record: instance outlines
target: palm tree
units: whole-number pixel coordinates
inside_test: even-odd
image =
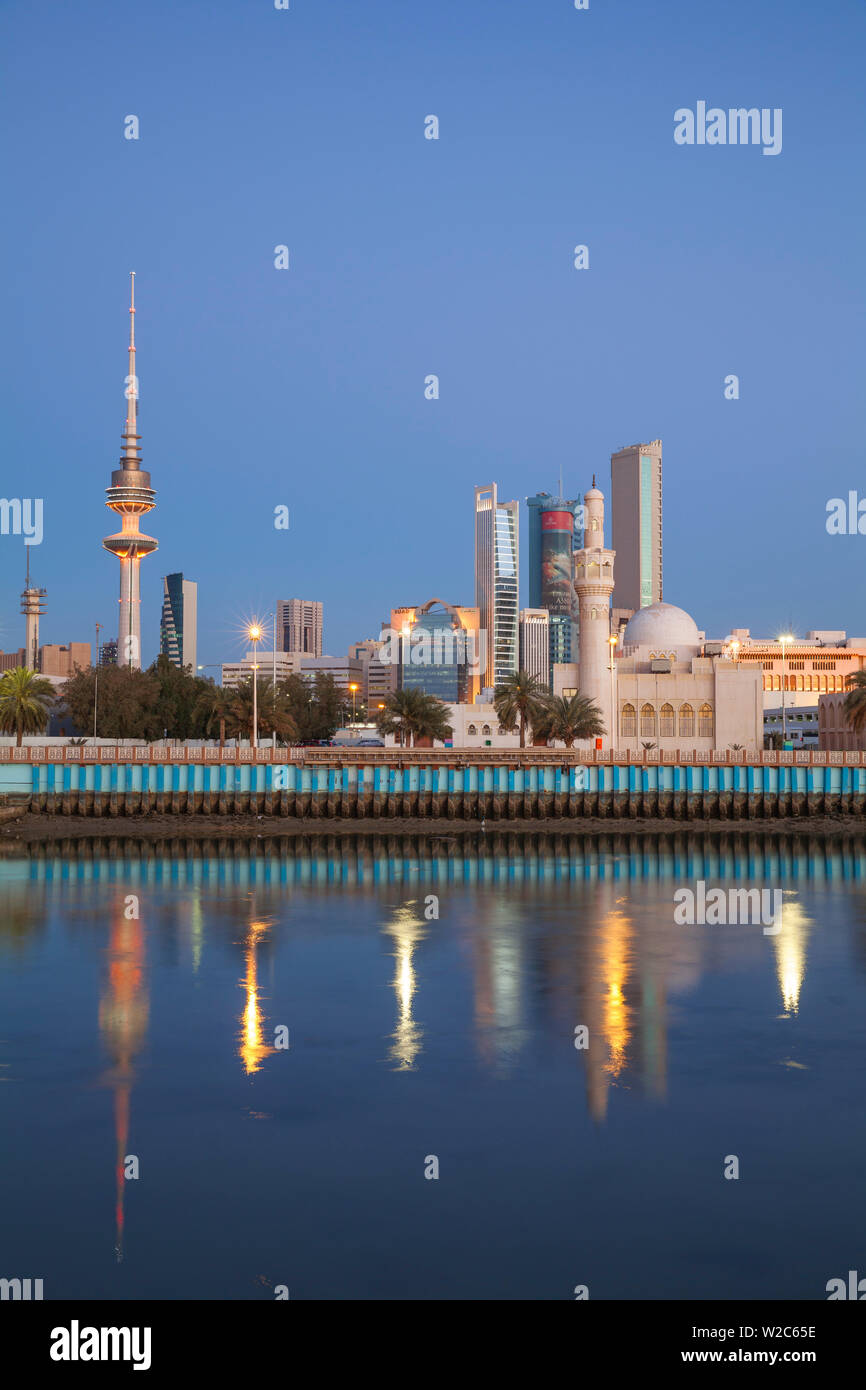
[[[534,720],[540,712],[547,697],[547,690],[534,676],[523,670],[519,670],[506,678],[495,690],[493,702],[501,729],[505,732],[510,732],[519,727],[520,749],[525,748],[525,737],[527,724],[534,726]]]
[[[567,748],[571,748],[575,741],[605,734],[605,729],[598,706],[591,698],[578,693],[572,696],[551,697],[546,703],[535,730],[549,738],[562,740]]]
[[[389,694],[377,716],[376,723],[381,734],[395,734],[402,745],[412,746],[413,740],[419,737],[444,740],[451,735],[452,727],[447,723],[448,706],[436,697],[416,688],[405,688]]]
[[[275,731],[280,740],[289,741],[297,737],[297,727],[287,694],[277,686],[276,691],[270,679],[257,678],[257,712],[259,728],[265,732]],[[222,712],[219,717],[225,720],[226,731],[230,737],[251,738],[253,718],[252,676],[223,692],[224,698],[219,707]]]
[[[846,721],[853,732],[859,733],[866,724],[866,671],[857,671],[848,676],[846,682],[849,688],[849,692],[846,697],[843,706],[843,710]]]
[[[50,681],[27,668],[17,668],[6,673],[0,681],[0,732],[7,734],[16,732],[18,748],[22,745],[23,734],[43,733],[48,723],[50,707],[55,699],[55,691]]]

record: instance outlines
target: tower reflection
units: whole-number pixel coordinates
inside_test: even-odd
[[[116,1236],[115,1249],[118,1262],[122,1261],[124,1250],[125,1190],[124,1162],[129,1142],[131,1097],[134,1074],[134,1060],[143,1045],[149,1017],[149,998],[146,983],[144,926],[138,918],[127,919],[126,913],[132,910],[129,899],[119,899],[115,906],[109,938],[107,981],[99,1003],[99,1026],[104,1045],[113,1062],[112,1070],[104,1078],[114,1091],[115,1145],[115,1216]]]

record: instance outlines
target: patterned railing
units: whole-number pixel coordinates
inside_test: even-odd
[[[312,764],[361,764],[390,763],[397,759],[404,765],[490,764],[503,765],[551,764],[690,765],[734,765],[863,766],[866,756],[863,752],[804,750],[637,750],[573,750],[544,748],[506,749],[352,748],[240,748],[197,747],[188,749],[181,745],[101,746],[0,746],[0,763],[155,763],[284,764],[291,761]]]

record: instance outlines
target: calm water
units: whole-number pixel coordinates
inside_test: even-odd
[[[284,1284],[293,1298],[570,1298],[579,1283],[595,1298],[824,1298],[827,1279],[866,1266],[864,1067],[866,1048],[866,863],[861,842],[831,851],[802,839],[474,837],[465,839],[313,838],[247,848],[172,844],[158,852],[123,841],[108,858],[86,845],[62,856],[49,848],[0,862],[0,1069],[2,1214],[0,1276],[44,1278],[46,1297],[268,1299]],[[676,926],[673,891],[697,881],[783,888],[782,930],[769,936],[758,926]],[[739,1157],[739,1181],[722,1177],[726,1155]],[[139,1179],[121,1176],[126,1155],[138,1157]],[[576,1026],[589,1026],[589,1050],[574,1048]],[[428,1156],[439,1158],[439,1180],[424,1179]],[[273,1047],[278,1026],[289,1029],[289,1049]]]

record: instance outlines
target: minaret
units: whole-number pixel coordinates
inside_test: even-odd
[[[131,272],[129,367],[126,395],[128,403],[120,467],[112,472],[112,486],[106,490],[106,506],[122,517],[122,530],[104,539],[102,546],[120,560],[120,604],[117,661],[118,666],[141,667],[140,589],[139,559],[157,550],[159,542],[139,530],[139,518],[155,506],[155,492],[151,487],[150,474],[141,468],[140,447],[136,416],[138,389],[135,360],[134,315],[134,272]]]
[[[26,572],[25,589],[21,596],[21,611],[25,616],[25,667],[34,671],[39,670],[39,620],[46,610],[44,602],[47,592],[44,588],[37,588],[31,585],[30,574],[30,547],[26,546]]]
[[[616,742],[610,662],[610,598],[614,585],[614,551],[604,547],[604,496],[594,485],[584,496],[585,515],[584,548],[575,552],[575,588],[579,603],[579,693],[593,699],[599,707],[606,730],[605,743],[612,748]]]

